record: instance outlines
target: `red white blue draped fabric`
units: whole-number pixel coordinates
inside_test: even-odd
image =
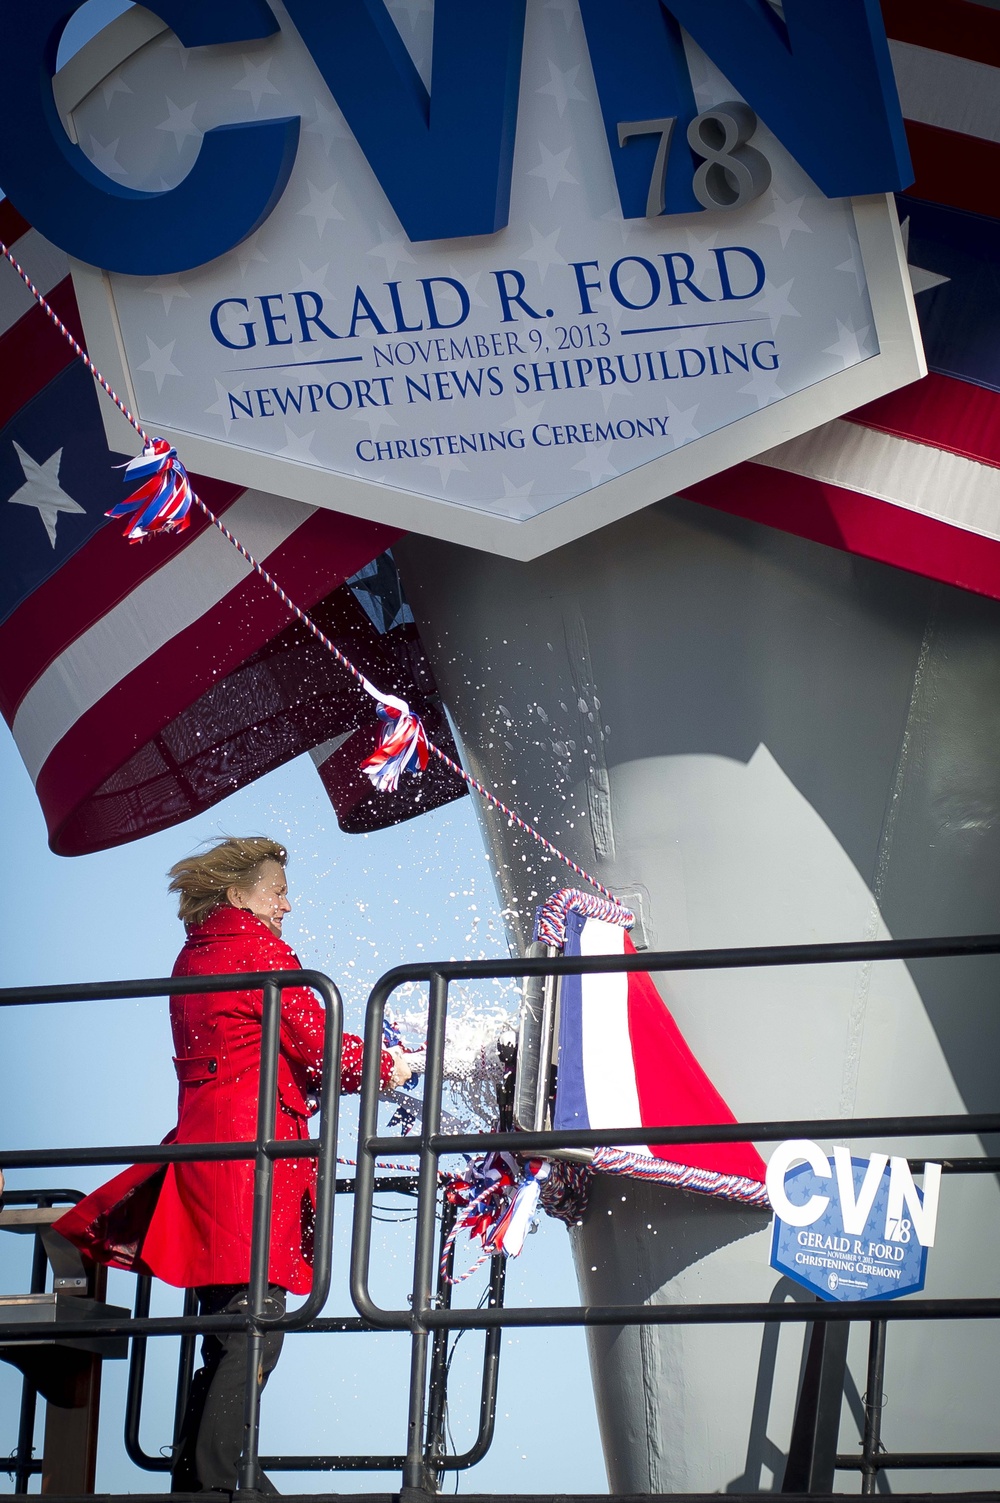
[[[1000,12],[966,0],[881,0],[916,179],[898,203],[930,374],[926,378],[685,491],[688,498],[845,550],[1000,599],[1000,283],[995,272],[1000,256]]]
[[[641,972],[563,977],[560,992],[558,1083],[553,1123],[555,1129],[728,1124],[737,1121],[690,1050],[649,976]],[[630,1148],[594,1150],[594,1170],[628,1175],[766,1208],[765,1164],[750,1144],[652,1146],[639,1143]],[[565,955],[635,954],[622,917],[631,918],[623,908],[600,918],[579,910],[591,907],[590,895],[576,894],[581,903],[567,901],[567,893],[557,894],[565,919]]]
[[[94,381],[6,265],[0,267],[0,707],[33,779],[54,850],[69,855],[106,848],[177,823],[309,748],[344,829],[380,829],[461,795],[459,781],[438,765],[389,795],[376,794],[358,766],[379,741],[375,705],[301,628],[228,542],[197,513],[187,528],[128,547],[106,511],[127,496],[120,467],[129,456],[108,451]],[[398,534],[388,527],[195,477],[207,502],[374,682],[411,703],[439,744],[452,745],[408,611],[393,601],[393,566],[383,553]],[[11,244],[61,318],[82,339],[67,259],[20,218],[8,203],[0,201],[0,238]],[[159,457],[150,484],[172,486],[177,476]]]

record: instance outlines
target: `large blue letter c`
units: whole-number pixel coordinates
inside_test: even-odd
[[[9,124],[0,135],[0,185],[23,215],[45,236],[76,258],[110,271],[147,276],[180,272],[206,263],[233,248],[263,224],[282,194],[295,160],[300,124],[298,117],[218,127],[205,133],[197,161],[188,176],[173,190],[150,194],[123,187],[98,170],[65,133],[51,93],[57,49],[65,24],[85,0],[35,0],[12,8],[4,20],[4,41],[0,53],[0,92]],[[279,25],[265,0],[151,0],[150,7],[170,26],[185,47],[245,41],[273,35]]]

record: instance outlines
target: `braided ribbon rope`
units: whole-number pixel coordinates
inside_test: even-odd
[[[424,749],[468,785],[505,818],[610,901],[616,901],[610,891],[426,737],[418,717],[412,715],[404,701],[380,692],[327,636],[310,616],[291,600],[279,583],[188,485],[185,493],[186,472],[165,439],[152,439],[69,330],[2,239],[0,252],[25,284],[34,299],[144,443],[144,459],[152,461],[162,456],[169,464],[170,496],[194,504],[231,544],[298,621],[324,647],[366,693],[387,710],[386,727],[392,737],[402,728],[401,722],[408,721],[412,742],[401,750],[398,771],[405,770],[413,758],[419,761]],[[395,786],[391,779],[396,759],[384,740],[365,766],[375,785],[390,789]],[[178,529],[187,523],[186,514],[175,511],[162,522],[159,530]],[[154,528],[135,531],[147,518],[144,512],[125,534],[136,542]],[[122,507],[134,511],[135,495]],[[124,514],[121,506],[108,514]]]

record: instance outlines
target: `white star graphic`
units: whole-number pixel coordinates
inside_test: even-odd
[[[519,396],[515,396],[514,403],[516,418],[521,425],[526,427],[535,422],[544,411],[545,403],[539,402],[530,406]]]
[[[405,11],[411,29],[415,29],[421,15],[431,11],[431,0],[398,0],[395,8]]]
[[[504,497],[508,499],[525,498],[531,495],[535,482],[531,479],[519,486],[515,485],[505,473],[502,478],[504,490]]]
[[[561,184],[576,185],[578,180],[567,171],[566,164],[573,148],[569,147],[559,153],[554,153],[547,148],[544,143],[538,142],[542,159],[537,166],[529,170],[529,175],[542,178],[548,187],[550,199],[554,198],[555,193]]]
[[[529,227],[532,240],[531,249],[521,254],[520,259],[534,262],[537,266],[540,278],[544,279],[547,272],[552,266],[565,266],[564,258],[556,248],[560,233],[558,228],[549,235],[544,237],[533,225]]]
[[[336,141],[349,138],[350,132],[339,109],[330,107],[318,98],[314,98],[314,118],[306,127],[306,132],[320,137],[328,154],[333,148]]]
[[[137,370],[151,373],[154,377],[158,393],[162,391],[163,382],[167,376],[181,376],[182,372],[173,364],[172,355],[177,340],[173,340],[161,348],[147,335],[147,342],[149,358],[142,364],[136,367]]]
[[[190,299],[190,294],[183,285],[178,277],[164,277],[155,282],[149,284],[149,292],[159,295],[163,302],[164,313],[169,313],[172,303],[176,299]]]
[[[573,466],[574,471],[578,470],[589,475],[592,486],[598,484],[602,479],[615,476],[619,473],[610,460],[610,445],[605,445],[600,448],[592,450],[582,459]]]
[[[463,281],[470,298],[471,306],[484,308],[491,306],[487,301],[478,291],[479,283],[483,273],[479,271],[472,275],[461,273],[453,264],[449,269],[456,279]]]
[[[13,446],[17,453],[26,483],[8,499],[8,504],[17,504],[36,508],[47,533],[51,546],[55,550],[57,539],[57,525],[60,514],[86,514],[85,509],[63,491],[59,483],[59,473],[63,449],[59,449],[43,465],[36,462],[15,440]]]
[[[670,400],[664,403],[668,420],[668,437],[673,441],[675,449],[701,437],[701,430],[694,420],[700,404],[696,404],[683,410]]]
[[[130,94],[134,91],[127,85],[117,71],[102,84],[102,94],[106,109],[110,108],[113,97],[119,93]]]
[[[847,260],[837,265],[836,270],[846,274],[852,274],[855,278],[859,295],[865,290],[866,282],[864,270],[859,253],[853,245],[852,252]]]
[[[249,92],[255,113],[259,110],[262,99],[265,94],[278,96],[280,92],[268,77],[271,59],[266,59],[261,63],[255,63],[245,55],[240,58],[245,70],[244,77],[232,85],[233,90],[244,90]]]
[[[216,377],[214,381],[217,397],[217,401],[204,409],[205,414],[219,416],[223,423],[227,438],[234,420],[228,391]]]
[[[330,266],[329,262],[314,270],[309,267],[300,259],[298,263],[300,276],[297,290],[301,292],[310,291],[315,292],[323,298],[324,309],[320,316],[326,323],[327,319],[326,309],[337,301],[337,296],[329,288],[326,281]],[[314,329],[314,337],[318,335],[318,331]],[[312,310],[307,308],[307,313]]]
[[[101,144],[94,136],[89,135],[90,147],[88,154],[89,158],[97,168],[107,176],[124,180],[128,175],[127,171],[117,159],[117,154],[120,138],[116,138],[108,145]]]
[[[767,371],[755,370],[749,382],[739,388],[739,393],[751,396],[755,399],[758,411],[787,395],[776,371]]]
[[[285,422],[284,427],[286,442],[282,448],[276,451],[281,456],[306,462],[315,462],[315,456],[312,450],[312,444],[316,430],[300,435],[295,434],[289,425]]]
[[[915,297],[920,293],[950,282],[950,278],[913,265],[910,261],[909,251],[910,221],[909,216],[900,226],[904,249],[906,255],[912,290]]]
[[[871,352],[867,347],[869,336],[871,331],[869,326],[863,326],[859,331],[844,324],[838,318],[837,323],[838,337],[834,344],[824,348],[824,353],[828,353],[840,360],[842,369],[854,365],[866,358]]]
[[[425,461],[427,465],[438,470],[440,474],[442,489],[446,489],[453,471],[467,471],[468,467],[459,457],[446,454],[437,457],[429,458]]]
[[[549,82],[536,90],[537,94],[547,94],[553,96],[560,118],[563,117],[568,102],[573,101],[586,102],[586,96],[577,86],[577,78],[580,72],[581,64],[566,70],[559,69],[550,59],[548,65],[550,76]]]
[[[318,237],[322,238],[327,224],[330,220],[343,220],[344,216],[334,206],[333,201],[339,188],[337,182],[324,191],[319,189],[309,180],[307,184],[309,195],[309,203],[297,211],[299,214],[314,219]]]
[[[572,0],[546,0],[544,10],[554,12],[560,15],[567,31],[571,28],[576,11],[576,7]]]
[[[251,265],[256,262],[268,264],[268,259],[259,248],[258,237],[254,236],[243,242],[237,247],[236,252],[239,263],[241,276],[245,277]]]
[[[401,236],[393,236],[380,221],[377,228],[382,239],[368,251],[368,255],[384,260],[388,274],[394,274],[399,264],[414,263],[414,257],[409,253],[405,239]]]
[[[781,320],[786,317],[797,318],[801,317],[799,310],[795,309],[790,301],[790,291],[794,284],[794,278],[779,287],[770,282],[766,284],[765,298],[762,305],[763,310],[771,318],[773,327],[777,328]]]
[[[398,423],[388,410],[382,407],[374,409],[366,407],[362,410],[351,415],[354,421],[366,423],[369,427],[372,437],[377,438],[383,427],[398,427]]]
[[[785,201],[772,187],[772,198],[776,208],[771,215],[761,220],[760,224],[774,226],[780,237],[783,250],[786,246],[791,234],[795,232],[812,233],[811,228],[803,221],[799,212],[805,201],[804,195],[792,200]]]
[[[166,101],[168,112],[168,118],[157,125],[156,129],[173,134],[177,151],[181,151],[184,141],[189,138],[200,139],[202,133],[193,123],[193,116],[198,104],[192,104],[182,110],[167,96]]]

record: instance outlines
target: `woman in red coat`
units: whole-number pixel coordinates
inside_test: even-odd
[[[253,1161],[134,1166],[87,1197],[57,1222],[58,1230],[98,1261],[157,1277],[168,1283],[197,1290],[202,1313],[245,1309],[250,1268]],[[289,907],[284,868],[288,853],[274,841],[256,838],[229,839],[172,867],[170,890],[177,893],[188,936],[172,972],[175,977],[301,968],[280,932]],[[172,997],[170,1011],[179,1093],[178,1124],[165,1142],[243,1141],[256,1137],[263,993],[250,990]],[[174,1468],[173,1490],[227,1492],[234,1490],[242,1440],[245,1335],[206,1336]],[[306,1139],[311,1094],[320,1083],[325,1013],[310,990],[298,987],[282,993],[276,1138]],[[271,1309],[284,1309],[285,1292],[308,1293],[315,1194],[315,1159],[276,1160],[269,1272]],[[344,1035],[340,1088],[357,1092],[361,1079],[362,1042]],[[403,1084],[411,1072],[400,1051],[382,1051],[382,1088]],[[266,1336],[262,1383],[276,1361],[282,1337],[273,1331]]]

